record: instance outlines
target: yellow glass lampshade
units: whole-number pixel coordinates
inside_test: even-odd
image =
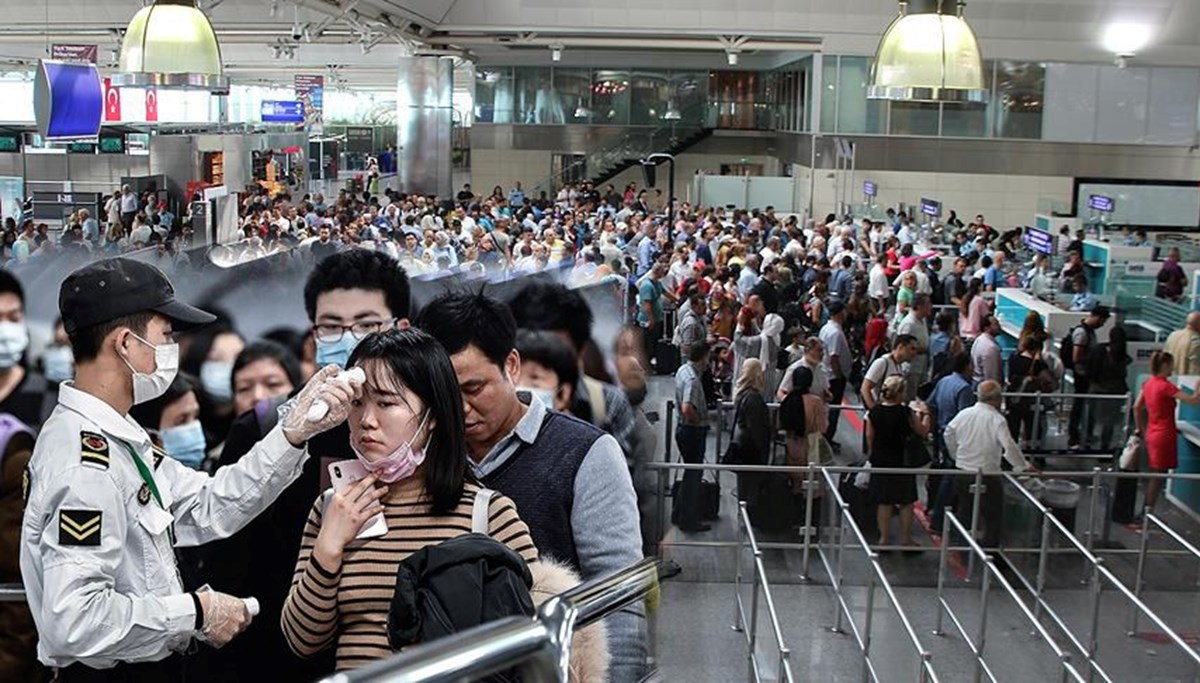
[[[119,59],[119,72],[112,77],[113,85],[127,87],[192,88],[219,91],[228,91],[228,78],[223,74],[220,47],[211,24],[205,14],[197,8],[192,0],[160,0],[138,11],[127,26]]]
[[[872,69],[872,81],[868,91],[869,98],[913,101],[982,102],[986,96],[981,55],[977,39],[970,27],[961,16],[936,13],[900,14],[890,25],[880,41]]]

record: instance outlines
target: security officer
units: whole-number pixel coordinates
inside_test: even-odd
[[[59,306],[76,361],[76,380],[62,383],[57,407],[43,426],[25,475],[27,502],[22,529],[21,572],[39,635],[38,656],[64,682],[143,683],[180,680],[180,654],[196,637],[220,648],[248,625],[252,615],[243,599],[208,590],[184,594],[172,547],[193,546],[232,535],[263,510],[301,473],[309,438],[342,422],[359,388],[333,379],[339,369],[331,365],[316,374],[298,395],[290,413],[243,459],[211,476],[190,469],[153,448],[146,432],[126,414],[132,405],[159,397],[174,379],[180,358],[173,337],[178,331],[212,322],[214,316],[176,300],[171,282],[155,267],[120,257],[91,264],[69,275],[60,289]],[[330,407],[323,418],[312,420],[308,409],[319,399]]]

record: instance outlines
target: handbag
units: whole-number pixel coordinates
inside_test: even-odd
[[[810,433],[806,436],[808,459],[810,465],[825,466],[833,465],[834,456],[832,447],[820,431],[815,431]]]
[[[1118,462],[1120,470],[1127,471],[1138,471],[1142,460],[1142,452],[1144,449],[1144,444],[1141,437],[1137,433],[1131,434],[1125,445]]]
[[[739,447],[736,438],[738,419],[740,415],[742,400],[735,404],[735,411],[731,430],[730,441],[720,459],[720,464],[727,465],[736,465],[745,464]]]

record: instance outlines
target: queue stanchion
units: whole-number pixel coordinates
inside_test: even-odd
[[[1145,567],[1148,548],[1151,508],[1147,507],[1143,508],[1142,525],[1140,535],[1139,550],[1135,580],[1132,588],[1135,598],[1140,599],[1143,584]],[[1140,611],[1135,603],[1131,607],[1131,614],[1127,636],[1136,636]]]
[[[979,540],[979,534],[978,530],[981,514],[981,499],[983,494],[986,490],[986,485],[983,481],[983,474],[982,470],[977,470],[974,477],[974,481],[969,485],[969,489],[972,493],[972,515],[970,527],[970,540],[977,543]],[[975,560],[974,553],[968,559],[968,565],[967,576],[970,577],[974,570]]]
[[[813,515],[815,491],[818,485],[815,479],[815,468],[810,462],[803,486],[805,493],[805,517],[802,531],[804,538],[802,554],[802,563],[800,581],[806,583],[810,581],[809,573],[811,544],[813,536],[817,534],[817,530],[813,522]]]

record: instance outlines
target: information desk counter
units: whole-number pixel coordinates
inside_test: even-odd
[[[1186,474],[1200,474],[1200,405],[1194,406],[1180,403],[1177,415],[1177,423],[1179,431],[1178,444],[1178,464],[1177,473]],[[1188,509],[1195,515],[1200,516],[1200,481],[1171,480],[1167,488],[1167,493],[1174,501]],[[1184,392],[1190,394],[1200,377],[1196,376],[1172,376],[1172,381]]]

